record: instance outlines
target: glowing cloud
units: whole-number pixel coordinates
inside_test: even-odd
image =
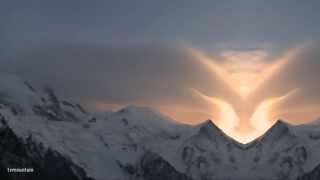
[[[272,122],[269,117],[270,115],[271,109],[276,105],[286,100],[290,97],[294,95],[298,90],[299,89],[295,89],[291,91],[284,95],[279,97],[271,98],[265,100],[259,104],[250,118],[250,120],[249,120],[251,124],[255,129],[251,134],[252,137],[256,137],[267,131],[275,122]]]
[[[190,49],[193,54],[200,63],[204,65],[208,68],[215,74],[219,76],[225,83],[239,95],[244,98],[248,97],[251,94],[263,84],[263,83],[289,63],[291,57],[296,51],[291,51],[287,54],[280,58],[273,61],[273,63],[267,63],[266,59],[268,55],[265,51],[251,51],[247,52],[233,51],[226,51],[222,53],[223,61],[222,63],[218,63],[217,61],[198,50],[194,49]]]
[[[219,128],[220,128],[227,134],[231,136],[234,136],[235,132],[234,130],[237,125],[239,122],[240,121],[237,114],[234,110],[232,106],[232,105],[221,99],[213,97],[208,96],[195,89],[191,89],[192,92],[205,100],[211,103],[219,108],[219,118],[217,122],[215,122]]]
[[[236,130],[237,125],[239,124],[240,120],[237,114],[231,105],[227,102],[221,99],[213,97],[208,96],[195,89],[191,89],[193,93],[199,96],[205,100],[210,102],[218,107],[220,112],[218,121],[215,122],[219,128],[223,130],[227,135],[242,143],[248,143],[260,136],[268,130],[275,122],[270,121],[269,116],[271,110],[273,106],[284,101],[297,92],[297,89],[291,91],[285,95],[279,97],[267,99],[263,101],[259,104],[250,118],[250,122],[254,129],[253,131],[245,133],[241,133]]]
[[[252,51],[246,52],[230,51],[226,51],[221,54],[222,61],[218,61],[195,49],[190,49],[196,60],[211,70],[213,74],[217,76],[238,94],[241,98],[237,101],[242,103],[243,106],[246,106],[245,102],[249,102],[249,97],[253,93],[273,76],[283,68],[288,65],[297,51],[291,51],[278,59],[272,60],[267,60],[268,54],[264,51]],[[253,130],[249,132],[241,132],[236,128],[240,126],[240,119],[237,113],[231,104],[220,98],[214,97],[210,97],[194,89],[191,90],[200,97],[209,102],[219,109],[219,115],[216,124],[220,128],[228,135],[232,137],[236,140],[243,143],[248,143],[264,133],[272,126],[274,122],[270,120],[270,113],[272,108],[277,104],[289,98],[297,90],[293,90],[283,96],[274,98],[265,98],[255,107],[251,110],[248,111],[249,119],[245,120],[249,126],[253,127]]]

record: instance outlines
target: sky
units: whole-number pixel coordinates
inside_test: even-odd
[[[37,85],[53,87],[60,95],[80,102],[93,111],[115,110],[127,105],[148,106],[154,108],[178,121],[193,123],[209,119],[221,119],[221,103],[228,104],[239,117],[242,129],[248,129],[249,119],[259,107],[270,110],[270,119],[282,118],[291,123],[299,124],[313,120],[320,116],[320,85],[319,81],[320,73],[320,45],[318,38],[320,31],[320,2],[316,0],[305,1],[297,0],[198,0],[138,0],[134,1],[116,0],[80,0],[56,1],[36,0],[25,1],[19,0],[3,0],[0,7],[0,71],[15,73]]]

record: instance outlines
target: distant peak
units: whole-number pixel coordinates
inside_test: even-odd
[[[317,119],[309,123],[307,123],[308,125],[319,126],[320,126],[320,118]]]
[[[254,140],[246,144],[243,144],[234,139],[223,132],[223,130],[218,127],[214,122],[210,120],[206,120],[198,125],[199,129],[199,135],[202,135],[209,138],[210,139],[215,139],[219,137],[223,137],[222,138],[231,142],[235,145],[240,148],[248,148],[252,147],[258,142],[264,140],[262,141],[268,140],[266,141],[272,140],[270,141],[276,140],[283,137],[283,136],[292,135],[291,130],[291,125],[283,120],[279,120],[269,129],[261,136]]]
[[[280,119],[281,120],[277,120],[276,123],[267,131],[271,130],[276,129],[289,129],[290,124]]]
[[[219,136],[224,137],[228,137],[229,140],[229,136],[224,133],[212,120],[207,120],[205,121],[200,124],[199,125],[199,134],[204,135],[211,138],[212,137],[217,137]]]
[[[212,123],[213,122],[209,119],[206,120],[200,123],[200,126],[211,125]]]
[[[267,132],[259,138],[260,140],[267,139],[271,139],[275,140],[280,138],[284,136],[291,135],[291,125],[289,123],[285,122],[282,120],[278,120],[271,128],[267,130]]]
[[[119,112],[123,112],[121,113],[126,112],[148,112],[159,113],[153,109],[152,109],[148,107],[138,106],[132,105],[128,105],[130,106],[126,106],[119,110]]]
[[[141,114],[145,115],[156,116],[160,118],[169,119],[163,115],[159,112],[149,107],[138,106],[130,105],[128,106],[126,106],[119,110],[117,113],[124,114],[138,114],[143,115]]]
[[[213,121],[209,119],[199,124],[200,128],[214,128],[218,129],[218,127],[212,122]]]

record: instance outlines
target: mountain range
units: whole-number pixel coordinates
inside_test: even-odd
[[[181,124],[169,118],[150,108],[131,106],[126,107],[116,112],[91,113],[79,104],[62,99],[51,89],[38,90],[29,83],[14,75],[0,73],[0,179],[17,180],[59,179],[76,180],[215,180],[316,180],[320,179],[320,123],[316,122],[309,124],[295,126],[280,120],[264,134],[248,144],[242,144],[229,137],[210,120],[205,121],[197,125]],[[34,168],[34,173],[9,173],[7,168],[27,168],[30,167]]]

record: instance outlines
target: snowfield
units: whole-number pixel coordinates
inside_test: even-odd
[[[32,138],[35,142],[40,142],[47,148],[51,148],[61,153],[86,171],[89,176],[99,180],[121,180],[137,178],[141,161],[147,153],[152,152],[156,154],[173,167],[177,172],[185,175],[195,180],[206,179],[235,179],[239,180],[280,179],[295,179],[303,174],[311,171],[320,164],[320,134],[319,123],[315,123],[301,126],[293,126],[282,121],[275,124],[266,134],[246,145],[238,143],[226,135],[209,120],[195,126],[180,124],[151,109],[132,106],[127,107],[117,112],[111,112],[97,115],[86,111],[80,105],[59,99],[52,90],[39,91],[34,89],[30,84],[13,75],[0,74],[0,114],[15,134],[23,139]]]

